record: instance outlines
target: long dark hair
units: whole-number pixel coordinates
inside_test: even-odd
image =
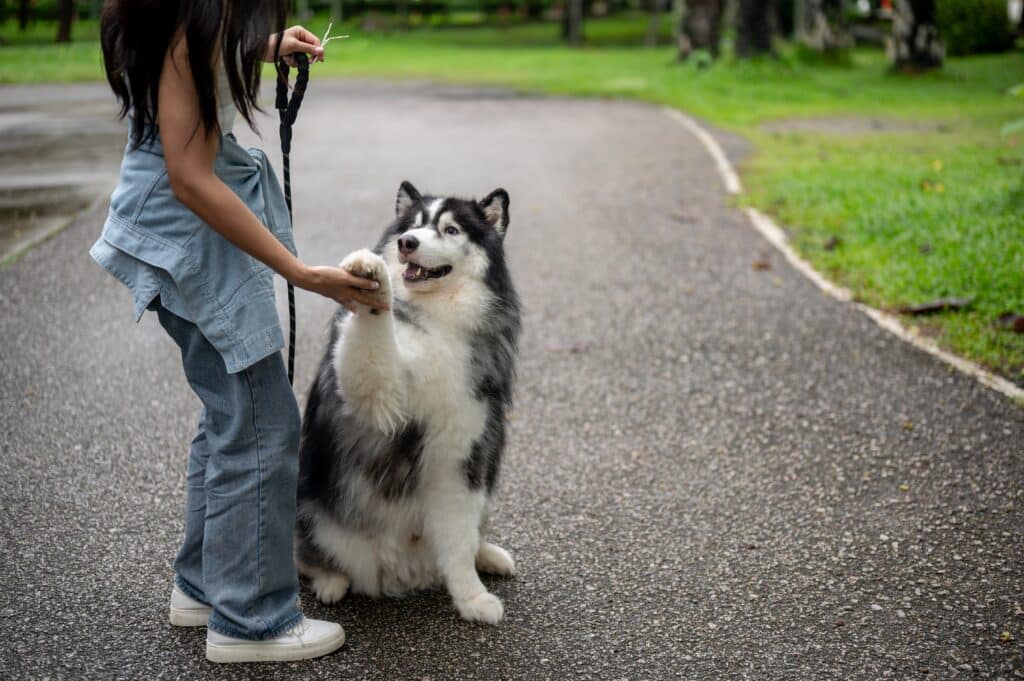
[[[219,131],[214,68],[215,50],[219,46],[234,103],[238,111],[250,126],[254,127],[253,112],[260,110],[257,101],[261,66],[269,35],[284,31],[288,6],[287,0],[106,0],[101,18],[101,41],[107,79],[120,102],[122,118],[130,112],[134,119],[131,141],[135,147],[156,138],[159,81],[167,52],[178,35],[185,35],[189,64],[198,96],[200,123],[207,131]]]

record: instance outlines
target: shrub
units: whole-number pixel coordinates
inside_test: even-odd
[[[1004,51],[1013,46],[1013,35],[1008,14],[1006,0],[936,0],[936,22],[941,36],[946,45],[949,55],[959,55]]]

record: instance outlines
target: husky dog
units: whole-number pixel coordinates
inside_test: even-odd
[[[339,308],[326,352],[308,398],[301,445],[296,560],[321,602],[337,602],[350,589],[357,594],[391,596],[444,583],[463,619],[495,624],[503,618],[503,603],[482,584],[477,571],[512,576],[515,562],[505,550],[481,539],[481,529],[495,485],[505,441],[505,413],[511,405],[520,319],[519,304],[505,261],[503,245],[509,222],[509,195],[501,188],[479,201],[423,196],[407,181],[398,190],[395,219],[373,251],[361,250],[347,256],[340,267],[381,284],[376,294],[391,307],[383,312],[359,305],[354,315]]]

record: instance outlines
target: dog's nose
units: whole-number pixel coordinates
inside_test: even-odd
[[[407,236],[399,238],[398,245],[400,251],[407,254],[416,250],[419,244],[419,242],[417,238],[413,236]]]

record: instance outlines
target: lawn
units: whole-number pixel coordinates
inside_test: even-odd
[[[315,67],[317,76],[419,78],[451,82],[497,84],[524,90],[579,96],[626,97],[673,106],[748,138],[756,152],[740,168],[748,193],[740,200],[775,215],[790,231],[796,245],[815,266],[871,304],[888,309],[948,296],[974,298],[969,308],[911,320],[941,344],[1024,384],[1024,336],[1000,328],[995,321],[1005,311],[1024,313],[1024,142],[999,135],[1004,122],[1024,115],[1024,99],[1007,97],[1008,88],[1024,81],[1024,56],[1020,53],[949,60],[941,73],[915,77],[890,75],[879,50],[857,50],[845,65],[823,64],[783,45],[781,59],[744,63],[727,58],[709,68],[676,64],[671,46],[641,47],[646,18],[588,21],[588,47],[576,51],[558,44],[558,26],[542,23],[506,26],[424,27],[411,31],[362,32],[353,24],[340,29],[354,37],[330,44],[327,63]],[[81,43],[57,48],[28,43],[0,48],[0,82],[85,80],[101,78],[94,24],[81,25]],[[10,24],[0,27],[0,40],[16,44]],[[794,126],[792,120],[807,118],[839,122]],[[316,33],[326,28],[326,17],[307,22]],[[668,43],[671,27],[663,21],[662,38]]]

